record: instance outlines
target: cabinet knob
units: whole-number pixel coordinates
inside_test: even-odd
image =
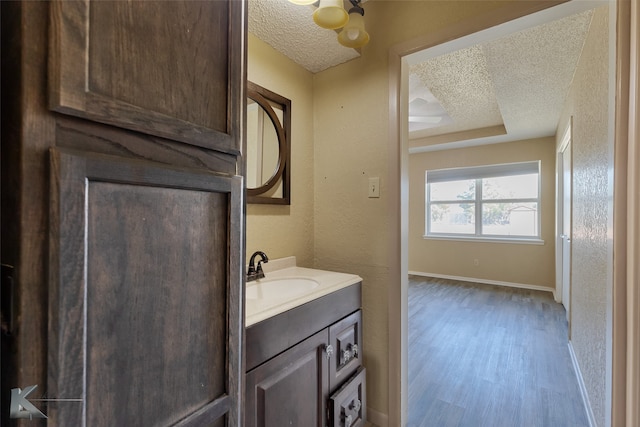
[[[352,356],[352,354],[350,350],[348,349],[344,350],[343,349],[342,354],[340,360],[340,365],[343,365],[349,362]]]
[[[340,361],[340,365],[343,365],[347,363],[353,358],[357,358],[358,356],[358,345],[356,344],[350,344],[347,349],[346,349],[341,352]]]
[[[325,345],[325,350],[327,359],[329,359],[333,356],[334,350],[333,346],[331,345],[327,345],[326,347]]]
[[[351,409],[352,409],[357,412],[359,412],[361,408],[362,405],[360,400],[359,399],[355,399],[351,404]]]
[[[352,416],[350,415],[349,415],[345,417],[344,423],[345,427],[351,427],[353,420]]]

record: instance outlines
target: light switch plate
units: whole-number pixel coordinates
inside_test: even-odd
[[[370,177],[369,179],[368,192],[368,197],[371,198],[379,198],[380,196],[380,181],[379,177]]]

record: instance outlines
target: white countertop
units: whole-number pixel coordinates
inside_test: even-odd
[[[247,295],[264,295],[262,288],[275,284],[280,279],[284,279],[288,288],[284,291],[272,290],[268,296],[257,298],[246,298],[245,326],[249,326],[308,302],[338,290],[362,281],[361,277],[353,274],[297,267],[295,257],[289,257],[271,261],[263,265],[265,278],[247,283]],[[291,289],[296,285],[294,279],[299,279],[308,283],[317,282],[313,289]]]

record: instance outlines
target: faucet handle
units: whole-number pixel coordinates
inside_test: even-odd
[[[250,258],[249,264],[247,272],[247,281],[251,281],[259,279],[264,277],[264,273],[262,269],[262,262],[268,262],[268,257],[264,252],[260,251],[256,251]],[[259,256],[261,259],[257,265],[257,269],[255,266],[255,258]]]

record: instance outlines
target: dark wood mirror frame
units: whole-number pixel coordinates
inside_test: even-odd
[[[258,85],[248,81],[247,84],[247,97],[256,102],[268,115],[275,128],[278,139],[279,147],[279,155],[278,164],[273,175],[260,187],[252,188],[247,188],[247,202],[257,204],[279,204],[290,205],[290,182],[291,160],[290,140],[291,130],[291,101],[284,97]],[[280,182],[282,183],[282,197],[274,197],[265,194]],[[281,124],[272,106],[272,103],[282,109],[283,115],[283,119]]]

